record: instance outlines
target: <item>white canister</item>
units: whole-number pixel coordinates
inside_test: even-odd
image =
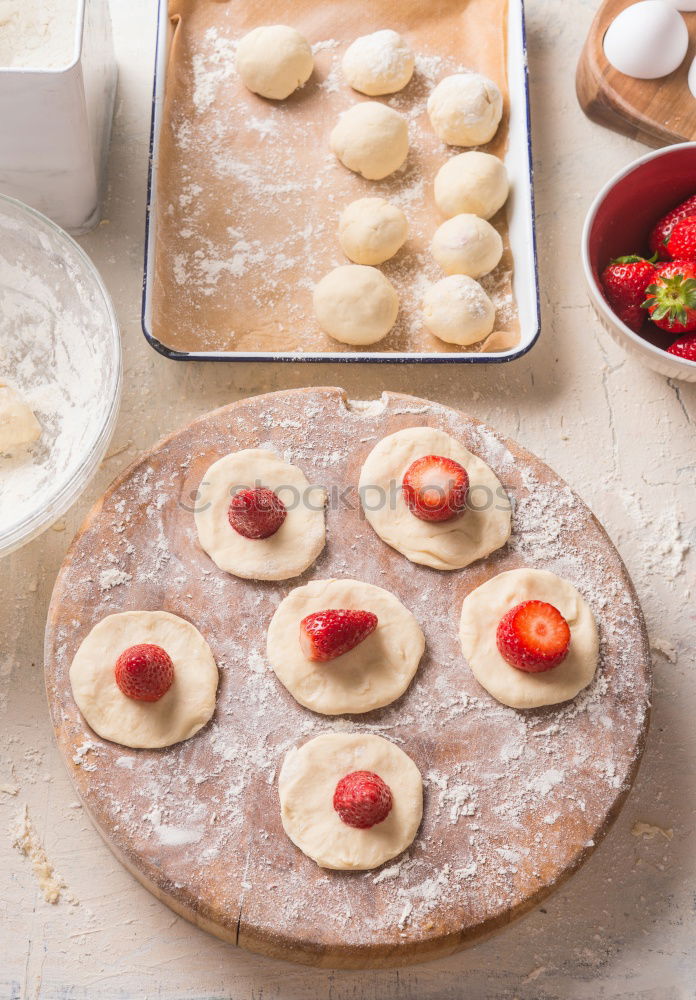
[[[31,50],[33,25],[23,22],[16,30],[14,63],[22,62],[22,31],[27,35],[27,65],[0,66],[0,191],[30,205],[73,234],[85,233],[99,221],[117,78],[108,0],[52,0],[51,11],[68,15],[61,26],[45,21],[46,4],[41,29],[46,33],[45,46],[47,52],[59,30],[69,30],[65,62],[54,54],[42,65],[42,47]]]

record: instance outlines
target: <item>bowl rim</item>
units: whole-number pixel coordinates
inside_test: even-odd
[[[667,360],[692,370],[696,367],[696,362],[673,355],[654,345],[628,327],[609,306],[595,277],[590,260],[589,251],[589,237],[599,209],[610,192],[629,175],[644,164],[683,149],[696,149],[696,141],[674,144],[653,150],[634,160],[620,170],[605,183],[594,198],[586,214],[581,237],[581,251],[582,263],[586,281],[594,304],[605,320],[616,328],[639,348],[660,359],[663,363]]]
[[[69,478],[47,501],[45,506],[26,519],[19,522],[5,535],[0,534],[0,559],[38,536],[65,513],[85,490],[102,459],[113,434],[120,408],[123,373],[123,361],[119,322],[110,294],[98,269],[84,249],[64,230],[44,214],[13,197],[0,193],[0,212],[5,205],[27,217],[33,227],[48,231],[74,254],[83,269],[86,280],[90,280],[98,292],[108,318],[108,333],[105,338],[115,363],[109,388],[110,404],[102,413],[101,422],[89,447]]]

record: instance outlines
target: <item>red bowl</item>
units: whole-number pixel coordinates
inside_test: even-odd
[[[601,321],[615,340],[654,369],[668,376],[696,382],[696,363],[667,354],[665,350],[676,338],[647,321],[638,335],[617,318],[606,299],[599,277],[610,259],[631,253],[649,253],[648,240],[650,232],[659,219],[682,201],[696,193],[696,143],[683,143],[652,152],[634,162],[614,177],[598,194],[587,215],[582,238],[583,265],[591,299]]]

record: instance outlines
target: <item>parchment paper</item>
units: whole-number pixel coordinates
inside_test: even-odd
[[[312,312],[312,287],[328,270],[346,262],[336,238],[340,211],[354,198],[383,195],[403,207],[411,227],[409,242],[383,269],[400,294],[401,310],[392,333],[369,350],[397,352],[472,352],[439,341],[423,327],[419,309],[426,286],[443,275],[428,252],[431,237],[442,220],[433,201],[432,181],[439,166],[460,150],[445,146],[433,133],[424,108],[429,92],[442,77],[467,66],[494,78],[505,94],[505,113],[499,131],[487,150],[503,156],[507,140],[506,24],[507,0],[350,0],[235,3],[228,0],[170,0],[170,15],[176,27],[168,63],[156,199],[157,225],[153,303],[153,334],[166,346],[181,351],[350,352],[320,331]],[[344,83],[339,65],[344,50],[356,36],[388,26],[402,33],[418,55],[415,77],[403,91],[384,100],[409,118],[411,149],[404,168],[382,182],[366,181],[344,168],[329,151],[328,138],[340,112],[363,98]],[[271,102],[247,92],[234,70],[235,42],[253,26],[286,22],[301,31],[315,48],[315,71],[307,85],[284,102]],[[496,331],[478,349],[504,350],[519,342],[519,324],[511,290],[511,258],[503,209],[493,221],[503,236],[506,250],[500,266],[482,281],[497,306]]]

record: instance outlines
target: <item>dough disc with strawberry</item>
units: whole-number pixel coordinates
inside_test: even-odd
[[[248,449],[225,456],[211,465],[200,484],[196,501],[195,520],[201,546],[223,571],[245,579],[281,580],[300,575],[315,561],[325,545],[325,489],[311,485],[301,469],[286,462],[274,452],[261,449]]]
[[[313,580],[292,591],[279,605],[269,625],[267,640],[268,660],[280,681],[300,704],[316,712],[327,715],[364,713],[385,706],[401,696],[414,676],[425,647],[424,636],[415,618],[394,595],[383,589],[363,582],[349,579]],[[323,659],[316,658],[321,654],[308,648],[307,636],[300,632],[309,620],[316,628],[322,625],[322,613],[332,611],[357,612],[358,632],[352,635],[351,614],[327,615],[322,632],[313,632],[315,648],[322,639],[327,652]],[[366,628],[361,626],[361,619],[371,621]]]
[[[325,733],[288,752],[279,775],[279,793],[283,826],[288,836],[298,848],[324,868],[339,870],[365,870],[375,868],[403,852],[414,840],[422,818],[422,779],[417,766],[400,748],[382,737],[361,733]],[[372,824],[368,817],[357,827],[343,820],[335,805],[338,786],[350,776],[365,777],[386,787],[387,814]]]
[[[511,503],[500,482],[488,465],[447,433],[431,427],[411,427],[387,436],[379,442],[367,457],[360,474],[360,496],[367,520],[381,539],[414,562],[442,570],[452,570],[462,568],[505,545],[511,533]],[[459,466],[466,472],[467,484],[465,502],[460,511],[453,510],[447,519],[425,520],[413,513],[404,496],[403,485],[406,474],[415,464],[426,457],[445,459],[443,476],[447,474],[447,466]],[[437,468],[437,463],[433,463],[436,488],[442,480]]]
[[[171,745],[191,737],[209,721],[215,711],[218,669],[209,646],[199,631],[187,621],[167,612],[129,611],[108,616],[98,623],[83,640],[70,666],[70,680],[75,701],[89,726],[102,738],[131,748],[157,748]],[[128,688],[119,674],[119,669],[130,653],[142,655],[143,651],[154,653],[167,664],[169,675],[159,690],[124,693]]]
[[[477,681],[498,701],[513,708],[524,709],[556,704],[573,698],[593,680],[598,662],[599,644],[598,628],[589,605],[572,584],[548,571],[529,568],[521,568],[499,574],[477,588],[464,599],[461,613],[460,636],[463,653]],[[550,668],[536,666],[519,669],[504,658],[498,645],[498,629],[502,618],[524,602],[544,602],[562,616],[569,628],[569,643],[566,654],[559,664]]]

